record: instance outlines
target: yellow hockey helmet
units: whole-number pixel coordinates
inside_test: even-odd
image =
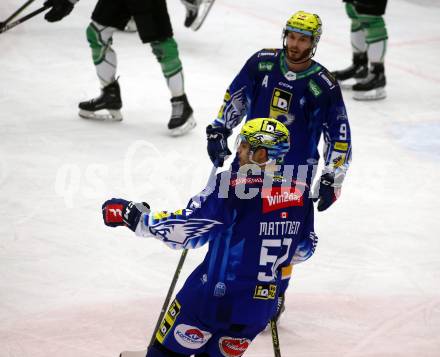
[[[240,139],[246,141],[251,146],[251,150],[255,151],[259,148],[264,148],[267,150],[268,158],[271,160],[275,160],[284,156],[289,151],[290,145],[290,135],[289,131],[285,125],[279,121],[272,118],[256,118],[248,121],[244,124],[239,135]]]
[[[316,51],[318,42],[319,42],[322,32],[322,22],[320,18],[317,14],[310,13],[303,11],[296,11],[288,20],[284,29],[283,34],[283,43],[285,49],[286,43],[286,37],[288,32],[297,32],[303,34],[312,38],[312,49],[309,58],[313,57]]]

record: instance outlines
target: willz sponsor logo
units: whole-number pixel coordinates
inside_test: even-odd
[[[249,339],[242,338],[222,337],[219,341],[219,347],[221,352],[223,356],[228,357],[238,357],[242,356],[249,346],[251,342]]]

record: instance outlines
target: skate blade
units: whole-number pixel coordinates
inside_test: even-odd
[[[362,101],[369,101],[380,100],[386,98],[386,93],[385,88],[381,87],[383,88],[379,88],[368,91],[354,91],[354,93],[353,97],[355,100]]]
[[[148,351],[147,350],[143,350],[141,351],[124,351],[120,353],[119,357],[146,357]]]
[[[174,137],[180,136],[185,134],[188,132],[196,126],[196,122],[193,116],[191,115],[185,123],[181,126],[176,128],[170,129],[170,135]]]
[[[209,13],[213,5],[215,0],[201,0],[199,5],[198,14],[197,18],[193,22],[190,27],[193,31],[197,31],[203,24]]]
[[[120,110],[102,110],[95,112],[80,109],[79,114],[80,117],[86,119],[90,120],[105,121],[122,121],[123,118]]]
[[[338,81],[339,85],[342,90],[352,90],[352,89],[354,85],[363,81],[363,79],[359,79],[352,78],[342,81]]]

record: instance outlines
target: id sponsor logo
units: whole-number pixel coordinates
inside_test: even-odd
[[[276,210],[289,207],[299,206],[303,206],[304,202],[302,192],[293,187],[274,187],[272,188],[267,188],[262,190],[263,208],[263,213],[267,213]]]
[[[223,337],[219,339],[219,347],[221,352],[223,356],[228,357],[239,357],[243,355],[251,343],[250,339],[242,338]]]
[[[292,94],[288,92],[278,88],[275,88],[272,95],[270,110],[270,117],[275,118],[276,118],[280,115],[284,115],[288,113],[289,111],[290,105],[292,98]]]
[[[197,349],[201,347],[206,344],[206,342],[213,336],[209,332],[203,331],[193,326],[182,324],[175,327],[174,336],[177,342],[184,347],[190,349]]]
[[[276,293],[276,285],[271,284],[269,285],[257,285],[255,289],[254,295],[254,299],[268,300],[269,299],[275,299]]]

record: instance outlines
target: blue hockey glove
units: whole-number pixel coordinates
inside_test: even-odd
[[[323,211],[330,207],[339,197],[341,192],[341,187],[344,174],[335,177],[335,173],[326,173],[321,176],[320,180],[315,187],[315,193],[318,197],[313,199],[315,203],[318,200],[318,211]]]
[[[222,167],[224,163],[228,156],[232,154],[227,145],[227,139],[233,131],[224,127],[217,127],[210,125],[206,128],[207,140],[207,150],[210,158],[213,164],[217,167]]]
[[[103,218],[105,225],[112,227],[122,226],[126,226],[133,231],[135,231],[143,212],[144,213],[149,213],[149,205],[144,202],[140,203],[136,203],[122,199],[113,198],[106,201],[102,206],[102,210]]]
[[[42,5],[51,7],[50,11],[45,14],[45,19],[49,22],[55,22],[60,20],[69,14],[72,10],[74,6],[73,4],[78,0],[71,1],[67,0],[48,0]]]

